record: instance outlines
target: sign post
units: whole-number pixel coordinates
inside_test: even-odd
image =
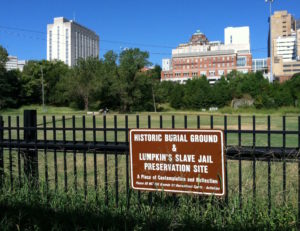
[[[161,191],[177,193],[186,193],[221,196],[225,196],[225,169],[224,164],[225,160],[223,140],[223,132],[220,130],[190,130],[182,129],[178,130],[158,129],[132,129],[130,132],[130,150],[131,172],[131,185],[133,189],[149,191]]]

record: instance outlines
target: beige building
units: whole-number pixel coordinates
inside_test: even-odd
[[[299,57],[300,51],[300,30],[296,30],[296,22],[293,16],[286,11],[276,11],[271,18],[271,30],[272,52],[272,69],[273,75],[275,80],[282,82],[287,80],[291,78],[294,74],[300,72],[300,61]]]

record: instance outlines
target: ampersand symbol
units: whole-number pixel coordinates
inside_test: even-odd
[[[172,151],[175,152],[177,151],[176,145],[174,143],[172,146]]]

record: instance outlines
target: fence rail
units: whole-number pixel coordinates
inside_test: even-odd
[[[22,174],[28,178],[34,179],[38,182],[41,178],[46,183],[46,187],[50,188],[52,184],[57,189],[61,180],[65,192],[72,186],[76,191],[82,184],[85,196],[90,185],[96,190],[103,186],[105,195],[105,204],[109,203],[109,192],[111,185],[115,193],[115,202],[118,207],[119,195],[121,190],[125,191],[129,207],[130,201],[129,154],[128,135],[131,128],[189,128],[199,129],[203,127],[212,129],[216,128],[224,130],[226,151],[225,176],[226,192],[225,201],[229,202],[231,193],[230,188],[233,181],[237,181],[238,190],[239,206],[243,206],[244,191],[251,192],[254,200],[257,196],[260,187],[267,186],[267,191],[268,208],[271,212],[273,191],[272,184],[274,174],[282,179],[280,192],[283,203],[287,201],[288,184],[297,185],[293,188],[297,195],[298,217],[300,217],[300,157],[299,153],[300,141],[300,117],[288,117],[284,116],[275,120],[271,123],[271,115],[263,119],[253,116],[245,118],[237,116],[235,122],[229,121],[230,117],[225,115],[217,118],[211,115],[203,122],[200,115],[180,118],[180,127],[176,122],[179,116],[172,115],[168,117],[147,115],[143,121],[140,116],[131,116],[129,122],[129,116],[83,116],[79,119],[74,116],[67,118],[58,119],[54,116],[50,117],[50,122],[46,116],[38,118],[35,111],[24,111],[24,118],[16,117],[13,121],[11,115],[6,118],[0,115],[0,176],[2,181],[7,175],[12,189],[17,183],[22,184]],[[244,174],[251,175],[252,185],[243,186]],[[267,185],[258,185],[258,177],[266,179]],[[237,173],[229,175],[232,167],[237,167]],[[258,163],[265,163],[262,170],[258,170]],[[22,118],[24,126],[19,126]],[[274,162],[278,169],[274,172]],[[150,201],[153,193],[149,193]],[[139,200],[142,192],[138,193]],[[293,172],[291,179],[287,179]],[[245,125],[243,119],[247,120]],[[292,169],[288,170],[290,164]],[[105,173],[100,173],[103,169]],[[235,175],[236,179],[231,179]]]

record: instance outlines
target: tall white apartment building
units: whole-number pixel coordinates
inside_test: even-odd
[[[54,24],[47,24],[47,60],[61,60],[66,64],[70,66],[74,66],[79,58],[95,57],[99,57],[99,37],[96,33],[89,29],[79,24],[72,20],[68,20],[62,17],[54,18]]]

